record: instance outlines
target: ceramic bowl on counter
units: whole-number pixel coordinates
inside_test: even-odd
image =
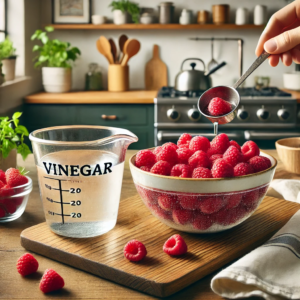
[[[20,217],[23,213],[26,207],[28,201],[29,195],[32,190],[32,179],[26,176],[29,181],[25,184],[20,186],[7,189],[0,189],[0,223],[9,222],[14,220]]]
[[[138,192],[144,203],[154,216],[162,222],[170,227],[180,231],[196,233],[208,233],[219,232],[236,226],[244,221],[252,215],[262,201],[273,178],[277,162],[275,158],[262,152],[260,155],[268,157],[271,160],[272,166],[266,170],[256,173],[239,177],[227,178],[192,179],[158,175],[143,171],[135,166],[135,159],[136,155],[132,156],[129,162],[132,176]]]

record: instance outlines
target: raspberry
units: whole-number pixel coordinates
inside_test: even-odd
[[[223,156],[222,154],[213,154],[213,155],[209,157],[210,161],[211,161],[211,165],[213,165],[216,160],[224,157]]]
[[[230,103],[226,101],[221,98],[217,97],[215,97],[210,101],[208,106],[207,109],[210,115],[215,116],[220,116],[225,115],[231,111],[232,109],[232,107]]]
[[[200,150],[198,150],[190,157],[188,161],[189,165],[193,168],[203,167],[206,168],[210,168],[211,164],[211,163],[208,157],[204,151]]]
[[[125,258],[131,261],[139,261],[143,259],[147,254],[147,251],[143,243],[142,243],[135,239],[133,239],[126,244],[124,248],[124,254]]]
[[[212,157],[211,156],[219,154],[218,152],[221,152],[217,150],[219,149],[211,148],[209,148],[206,153],[208,157]]]
[[[163,251],[169,255],[176,256],[182,255],[186,253],[187,251],[187,246],[184,240],[179,234],[176,234],[172,236],[164,243],[163,247]]]
[[[55,271],[52,269],[46,269],[41,280],[39,288],[43,293],[47,293],[61,289],[64,285],[64,281],[62,277]]]
[[[154,205],[150,208],[152,209],[152,213],[156,215],[159,218],[167,220],[172,220],[172,216],[171,212],[167,211],[163,209],[159,206],[158,205]]]
[[[193,212],[191,210],[179,209],[174,209],[172,213],[172,216],[175,223],[183,225],[189,222],[192,222],[193,220]]]
[[[153,150],[153,154],[157,155],[161,150],[162,148],[162,146],[158,146]]]
[[[190,148],[179,148],[178,150],[177,148],[178,161],[179,164],[188,164],[188,160],[194,153],[194,151],[189,149]]]
[[[212,178],[212,175],[210,170],[206,168],[200,167],[194,169],[192,174],[192,178]]]
[[[236,141],[232,140],[229,142],[231,146],[235,146],[241,153],[241,147]]]
[[[22,276],[26,276],[30,274],[35,273],[37,270],[39,265],[38,262],[34,256],[28,253],[26,253],[20,257],[17,262],[17,270]]]
[[[214,138],[211,143],[211,148],[215,149],[215,153],[213,154],[223,154],[227,149],[230,145],[228,136],[226,134],[222,133],[221,133]]]
[[[25,198],[21,197],[14,197],[16,198],[11,198],[11,201],[17,206],[21,205],[23,203],[23,199]]]
[[[170,211],[174,209],[172,208],[178,207],[178,200],[176,195],[171,195],[163,194],[158,197],[158,205],[163,209],[167,211]]]
[[[181,164],[176,164],[171,170],[171,171],[170,175],[173,176],[183,178],[189,178],[191,177],[192,171],[191,167],[189,165]]]
[[[7,184],[11,186],[11,187],[15,187],[26,184],[28,181],[29,180],[25,177],[27,176],[23,176],[18,169],[10,168],[5,173]]]
[[[184,195],[178,195],[178,199],[182,208],[189,210],[192,210],[199,209],[199,200],[200,200],[199,196],[195,195],[191,195],[188,194]]]
[[[260,188],[259,187],[258,193],[259,191],[259,196],[260,198],[265,196],[266,192],[267,193],[269,185],[268,187],[268,185]]]
[[[143,166],[139,168],[142,170],[148,172],[150,172],[151,168],[148,166]]]
[[[193,222],[193,226],[195,229],[202,230],[206,230],[211,227],[214,221],[214,220],[210,215],[206,215],[202,213],[199,212],[195,214],[195,218]]]
[[[244,143],[244,144],[241,148],[242,152],[244,155],[244,160],[245,162],[249,160],[251,158],[260,154],[260,152],[259,148],[255,142],[251,141],[248,141]]]
[[[226,209],[230,209],[238,206],[240,203],[242,199],[242,193],[236,192],[238,193],[234,193],[229,195],[224,196],[224,201],[227,202],[226,207]]]
[[[154,174],[165,175],[170,175],[171,170],[171,166],[168,162],[164,161],[158,161],[158,162],[154,164],[150,171],[150,172]]]
[[[14,189],[13,191],[12,187],[7,184],[1,188],[0,192],[0,196],[3,197],[8,197],[13,195],[14,193]]]
[[[263,156],[259,156],[267,163],[267,165],[269,169],[272,165],[272,164],[269,158]]]
[[[156,162],[156,158],[155,154],[153,154],[151,150],[145,149],[147,150],[141,150],[137,153],[135,163],[135,165],[139,168],[143,166],[146,166],[151,168]]]
[[[258,200],[260,199],[258,189],[242,193],[242,204],[247,207],[252,208],[250,207],[256,206]]]
[[[254,173],[254,169],[253,168],[249,163],[242,162],[238,164],[234,167],[234,177],[248,175]]]
[[[145,204],[149,207],[153,207],[151,206],[156,205],[158,204],[157,201],[158,197],[160,194],[160,193],[144,188],[138,185],[136,185],[136,188],[141,197],[144,200]]]
[[[268,169],[269,164],[266,161],[263,157],[259,156],[254,156],[256,157],[252,157],[249,161],[249,163],[253,168],[255,173]]]
[[[17,208],[15,203],[9,199],[0,199],[0,205],[2,205],[4,209],[5,209],[7,213],[12,214],[16,212]]]
[[[214,213],[218,211],[224,206],[225,202],[221,197],[217,196],[206,196],[202,198],[199,204],[199,206],[200,210],[205,214],[210,214]]]
[[[192,136],[190,134],[186,133],[185,133],[181,135],[177,142],[177,146],[180,148],[188,148],[189,146],[190,140],[191,142]]]
[[[168,146],[166,147],[170,146],[176,150],[178,149],[178,146],[175,144],[171,142],[170,142],[163,144],[162,147],[165,147]]]
[[[233,177],[233,167],[229,164],[223,159],[217,159],[214,163],[212,168],[211,170],[213,178],[220,178],[229,177]]]
[[[6,184],[4,183],[0,180],[0,189],[4,188]]]
[[[171,164],[171,166],[175,165],[176,164],[178,160],[178,156],[176,150],[172,145],[168,144],[168,145],[162,147],[161,151],[157,154],[157,160],[160,161],[165,161]]]
[[[230,146],[225,152],[223,155],[223,159],[228,163],[234,167],[236,165],[241,162],[243,162],[243,154],[234,146]]]
[[[196,136],[194,137],[193,137],[189,144],[189,149],[196,151],[201,150],[205,152],[210,148],[210,142],[206,137],[200,136]]]
[[[229,210],[226,208],[224,208],[222,209],[213,215],[214,218],[216,223],[220,225],[227,226],[231,224],[233,224],[238,220],[238,216],[235,208]]]
[[[6,213],[4,209],[0,207],[0,218],[1,218],[5,217]]]
[[[5,172],[2,170],[0,170],[0,181],[2,181],[5,185],[6,183],[6,179]]]

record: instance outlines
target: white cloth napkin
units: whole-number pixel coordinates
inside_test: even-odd
[[[268,300],[291,299],[300,299],[300,209],[288,222],[285,226],[274,235],[271,239],[261,246],[240,259],[219,273],[212,279],[211,286],[212,290],[217,294],[223,297],[232,299],[243,298],[258,296]],[[274,180],[271,187],[284,196],[285,199],[300,203],[300,181],[294,180]]]

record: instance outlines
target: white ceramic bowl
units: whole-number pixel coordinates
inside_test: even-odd
[[[157,175],[141,170],[135,166],[135,159],[136,155],[132,156],[129,162],[132,176],[137,189],[144,203],[159,220],[171,227],[182,231],[199,233],[216,232],[222,231],[233,227],[241,223],[253,214],[266,194],[269,185],[273,178],[277,162],[275,158],[262,152],[260,155],[268,157],[271,161],[272,165],[269,169],[249,175],[231,178],[211,179],[201,179],[183,178]]]
[[[284,88],[292,90],[300,90],[300,72],[297,72],[293,73],[284,73],[283,76],[283,82]]]

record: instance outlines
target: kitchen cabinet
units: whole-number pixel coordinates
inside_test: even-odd
[[[71,104],[33,104],[25,103],[23,109],[23,114],[21,122],[26,126],[29,132],[45,127],[67,125],[95,125],[117,127],[128,129],[138,136],[139,141],[130,145],[130,149],[142,149],[152,147],[154,146],[154,104]],[[106,119],[103,115],[111,117]],[[31,146],[29,141],[26,142]]]

